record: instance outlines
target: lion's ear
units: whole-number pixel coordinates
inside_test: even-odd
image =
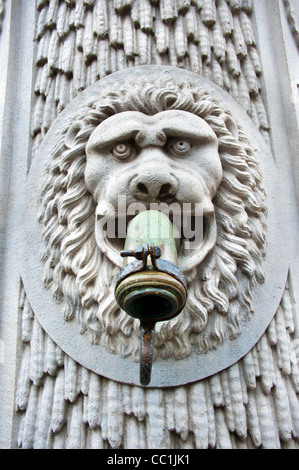
[[[225,118],[225,124],[227,129],[233,136],[237,141],[239,137],[239,134],[238,127],[236,123],[230,116],[226,115]]]
[[[70,148],[74,145],[74,141],[78,133],[81,129],[82,127],[82,123],[78,121],[76,121],[70,126],[66,133],[65,140],[65,145],[69,148]]]

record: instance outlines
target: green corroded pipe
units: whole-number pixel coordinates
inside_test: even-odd
[[[124,250],[121,253],[124,258],[123,269],[116,284],[115,295],[117,302],[123,310],[131,316],[140,320],[141,328],[141,348],[140,371],[140,381],[142,385],[148,385],[150,381],[154,338],[155,322],[169,320],[179,314],[185,305],[187,293],[184,277],[177,267],[178,259],[172,224],[167,216],[161,212],[151,210],[139,213],[129,224]]]
[[[135,216],[130,223],[128,228],[124,250],[134,250],[139,245],[153,244],[160,247],[162,252],[162,258],[171,262],[176,266],[178,262],[176,244],[175,242],[173,226],[169,218],[165,214],[160,211],[154,210],[147,210],[149,211],[144,211]]]

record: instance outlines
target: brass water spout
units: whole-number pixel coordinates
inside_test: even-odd
[[[171,320],[181,312],[186,302],[187,292],[185,278],[177,266],[177,253],[172,224],[167,216],[161,212],[151,210],[139,213],[131,222],[128,229],[124,250],[120,253],[124,258],[124,266],[117,279],[115,291],[115,296],[119,305],[126,313],[140,321],[141,340],[140,355],[140,383],[147,386],[150,382],[153,355],[155,322]],[[128,257],[135,257],[133,261],[129,263]]]

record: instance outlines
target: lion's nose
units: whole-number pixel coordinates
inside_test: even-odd
[[[174,197],[177,193],[178,185],[176,179],[171,175],[167,173],[162,173],[151,171],[153,172],[147,172],[134,178],[131,183],[130,189],[132,194],[136,199],[141,200],[151,199],[166,200],[170,197]]]

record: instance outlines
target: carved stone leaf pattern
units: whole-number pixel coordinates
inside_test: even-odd
[[[293,0],[285,0],[283,1],[285,8],[286,14],[289,24],[292,33],[297,46],[298,48],[299,46],[299,7],[297,2]]]
[[[0,33],[2,29],[2,25],[4,14],[4,0],[0,0]]]
[[[299,448],[299,374],[293,339],[294,329],[294,305],[287,285],[280,305],[267,330],[255,347],[241,360],[227,369],[199,382],[171,389],[149,389],[117,383],[89,371],[64,354],[41,327],[30,306],[24,289],[21,294],[20,307],[22,314],[22,341],[21,364],[16,395],[16,410],[19,417],[18,446],[22,448],[243,448]],[[35,101],[32,116],[33,155],[55,118],[76,95],[99,79],[113,72],[139,65],[173,65],[203,75],[225,90],[243,107],[268,141],[268,121],[261,93],[259,78],[262,72],[252,21],[252,0],[37,0]]]
[[[100,0],[88,1],[49,0],[37,2],[38,15],[36,35],[36,74],[35,91],[36,99],[32,121],[32,134],[36,148],[59,112],[81,91],[99,79],[113,72],[139,65],[170,65],[180,67],[202,75],[211,80],[230,94],[246,111],[268,141],[268,121],[260,90],[259,77],[261,73],[261,68],[252,21],[252,9],[251,0],[236,1],[216,0],[191,1],[167,0],[142,0],[120,1]]]
[[[169,389],[148,389],[115,382],[89,371],[64,354],[42,329],[30,306],[24,290],[21,295],[23,352],[16,398],[16,406],[20,419],[18,446],[22,448],[95,448],[99,449],[136,448],[195,448],[199,449],[214,448],[260,448],[264,449],[299,448],[299,405],[298,401],[299,385],[299,372],[294,339],[294,306],[287,283],[279,308],[265,333],[251,351],[238,362],[227,369],[201,381]]]

